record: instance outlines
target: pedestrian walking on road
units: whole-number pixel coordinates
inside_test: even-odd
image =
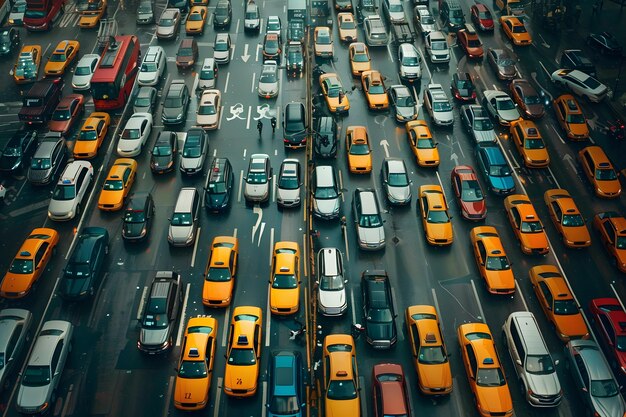
[[[577,25],[579,23],[580,17],[582,13],[582,9],[580,5],[576,5],[574,12],[574,21]]]
[[[259,139],[263,138],[262,137],[263,123],[261,119],[257,121],[257,129],[259,133]]]
[[[593,16],[597,15],[600,1],[598,0],[596,0],[593,5],[592,8],[592,16]]]
[[[272,117],[270,121],[272,129],[272,133],[274,134],[276,129],[277,121],[276,117]]]

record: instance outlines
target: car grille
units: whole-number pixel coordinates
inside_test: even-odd
[[[530,251],[534,254],[543,254],[547,252],[548,251],[544,248],[536,248],[538,249],[533,249]]]
[[[436,161],[424,161],[424,164],[427,165],[432,165],[436,163]]]
[[[181,407],[186,408],[193,408],[197,407],[198,403],[180,403]]]
[[[208,300],[208,303],[211,304],[219,305],[222,304],[222,300]]]
[[[520,44],[530,44],[530,41],[528,40],[522,40],[521,39]]]
[[[489,414],[493,417],[503,417],[507,415],[507,412],[492,412]]]
[[[48,74],[57,74],[61,72],[57,70],[56,70],[50,70],[49,69]]]
[[[113,208],[114,206],[114,204],[102,204],[102,207],[105,208]]]
[[[512,292],[511,289],[494,289],[492,290],[494,293],[503,294],[508,294]]]
[[[378,108],[384,108],[385,105],[383,104],[374,104],[373,107]]]
[[[14,298],[18,297],[18,293],[16,292],[5,292],[3,295],[7,298]]]
[[[89,154],[87,153],[78,153],[74,155],[78,158],[88,158],[89,156]]]
[[[243,395],[247,394],[248,391],[244,389],[233,389],[232,391],[233,395]]]
[[[291,308],[277,308],[277,311],[281,313],[287,313],[291,312]]]
[[[533,164],[544,164],[548,161],[546,160],[537,160],[533,162],[535,163]]]
[[[573,241],[573,246],[586,246],[587,244],[587,242],[585,241],[575,241],[574,243]]]
[[[480,214],[467,214],[467,218],[472,219],[481,219],[484,217]]]
[[[444,244],[448,243],[448,240],[446,239],[435,239],[435,243],[438,244]]]
[[[366,168],[364,167],[356,167],[355,170],[358,171],[366,171]]]

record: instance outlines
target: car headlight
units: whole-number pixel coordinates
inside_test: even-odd
[[[176,120],[182,120],[183,116],[183,115],[181,112],[176,118]]]

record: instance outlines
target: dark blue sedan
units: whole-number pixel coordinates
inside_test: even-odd
[[[490,190],[497,195],[509,195],[515,191],[515,185],[512,174],[512,171],[499,145],[495,143],[484,143],[478,145],[475,150],[478,167],[478,170],[481,171]]]

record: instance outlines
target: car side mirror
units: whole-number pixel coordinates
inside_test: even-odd
[[[347,284],[348,282],[348,281],[346,278],[344,281],[344,284]]]
[[[560,361],[560,359],[559,361],[558,359],[554,361],[555,366],[559,365]]]
[[[581,390],[582,391],[586,393],[588,392],[587,388],[586,387],[582,387]]]
[[[271,280],[268,280],[268,283],[271,284]]]
[[[515,361],[518,366],[522,366],[522,363],[520,359],[518,359]]]

